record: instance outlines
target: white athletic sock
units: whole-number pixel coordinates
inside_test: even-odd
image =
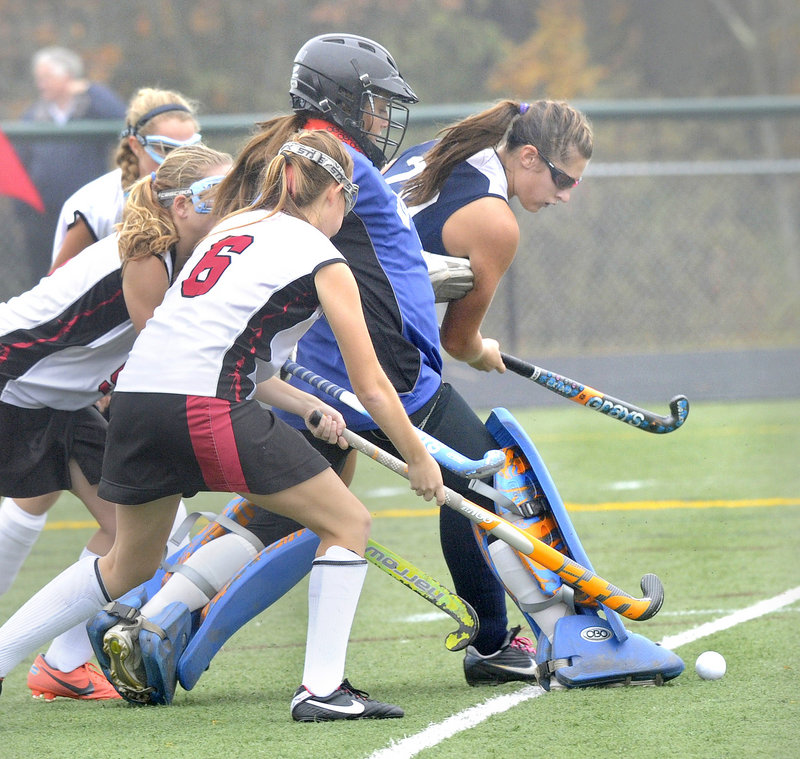
[[[228,533],[213,540],[197,549],[183,564],[199,574],[214,590],[214,594],[226,584],[236,572],[252,560],[257,552],[255,546],[241,536],[234,533]],[[205,589],[198,587],[189,576],[176,571],[164,585],[142,608],[141,613],[148,618],[152,618],[170,603],[180,601],[186,604],[191,611],[201,608],[213,597],[208,595]]]
[[[96,559],[87,557],[70,566],[27,601],[0,629],[0,678],[5,676],[26,657],[39,650],[55,636],[90,618],[109,601],[96,572]]]
[[[49,666],[66,673],[70,672],[88,662],[93,657],[93,650],[88,635],[85,622],[81,622],[70,629],[58,636],[53,640],[44,657]],[[83,559],[87,557],[96,559],[100,556],[84,547],[79,558]]]
[[[521,606],[539,604],[552,600],[552,596],[544,593],[513,548],[502,540],[497,540],[489,545],[488,549],[498,573],[505,586]],[[571,613],[569,607],[562,602],[557,602],[535,611],[526,610],[551,642],[557,620]]]
[[[12,585],[21,567],[42,530],[46,522],[47,515],[32,515],[25,511],[11,498],[5,498],[0,506],[0,595],[4,594]]]
[[[367,561],[355,553],[340,546],[331,546],[325,555],[314,560],[309,579],[309,613],[303,684],[312,693],[321,697],[327,696],[337,689],[343,681],[347,648],[353,619],[367,570]]]

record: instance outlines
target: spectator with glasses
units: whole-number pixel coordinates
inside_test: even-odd
[[[468,259],[474,275],[473,289],[464,297],[448,304],[440,329],[441,346],[451,355],[482,371],[505,371],[498,342],[481,334],[482,323],[499,283],[515,257],[520,237],[518,221],[508,202],[515,196],[524,210],[535,213],[545,207],[568,202],[592,155],[593,133],[585,116],[566,103],[549,100],[527,103],[505,100],[440,131],[438,138],[405,150],[386,172],[387,182],[403,197],[409,209],[426,252]]]

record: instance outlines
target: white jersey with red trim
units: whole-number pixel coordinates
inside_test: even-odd
[[[115,232],[114,225],[122,220],[125,198],[122,187],[122,171],[118,168],[93,180],[80,188],[67,199],[62,207],[56,227],[52,258],[54,262],[62,246],[68,230],[79,218],[83,220],[96,242]]]
[[[41,281],[32,289],[0,305],[0,400],[19,407],[76,410],[89,406],[112,388],[114,375],[124,362],[136,335],[129,317],[122,292],[117,235],[112,235],[91,246]]]
[[[299,339],[322,314],[313,278],[321,267],[346,261],[323,233],[306,222],[281,213],[268,217],[267,211],[248,211],[221,222],[198,246],[137,340],[116,387],[118,392],[158,392],[221,398],[236,402],[252,397],[256,383],[269,378],[278,371]]]

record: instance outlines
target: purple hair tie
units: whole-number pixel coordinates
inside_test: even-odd
[[[520,115],[524,115],[530,107],[529,103],[524,102],[519,104],[519,111]]]

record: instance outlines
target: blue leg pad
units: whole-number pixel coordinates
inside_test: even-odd
[[[149,704],[171,704],[174,697],[177,680],[177,663],[189,640],[192,626],[191,615],[185,603],[173,602],[158,614],[148,620],[151,624],[160,628],[164,635],[143,628],[138,635],[142,659],[147,677],[147,686],[152,689]]]
[[[608,622],[604,619],[578,615],[561,618],[556,624],[552,647],[543,635],[537,650],[537,664],[547,662],[556,681],[566,688],[608,685],[660,684],[681,674],[685,666],[681,658],[671,651],[656,644],[641,635],[629,632],[624,641],[619,641]]]
[[[177,675],[183,689],[191,690],[223,644],[247,622],[269,607],[309,573],[319,542],[316,534],[304,529],[277,541],[264,549],[232,578],[206,606],[198,628],[178,661]]]
[[[628,631],[617,613],[605,606],[588,606],[577,604],[574,615],[562,617],[556,624],[552,643],[542,634],[530,615],[523,610],[524,617],[538,638],[536,660],[540,667],[540,683],[546,688],[554,681],[563,687],[647,683],[661,683],[682,674],[685,664],[679,656],[642,636]],[[511,414],[504,408],[495,408],[485,425],[501,447],[524,459],[531,467],[524,472],[524,480],[513,471],[504,479],[496,476],[495,484],[502,492],[504,484],[510,488],[507,495],[517,502],[528,491],[535,495],[536,506],[544,517],[554,520],[557,531],[547,536],[547,542],[590,570],[594,571],[552,479],[533,443]],[[490,560],[484,539],[481,543],[485,556]],[[520,526],[527,527],[524,519]]]
[[[103,649],[103,639],[106,632],[112,627],[120,622],[126,606],[134,610],[140,609],[160,588],[165,574],[160,568],[149,581],[133,589],[118,599],[105,607],[87,622],[87,633],[95,655],[102,670],[107,679],[111,682],[109,666],[110,662],[107,655]],[[114,612],[108,611],[112,608],[118,610]]]
[[[565,548],[554,546],[588,569],[594,570],[576,532],[558,491],[537,449],[524,430],[510,412],[503,408],[494,408],[486,423],[486,427],[502,448],[514,448],[530,465],[532,471],[529,476],[539,496],[537,500],[555,521],[558,527],[559,536]],[[603,607],[603,612],[616,638],[622,642],[629,634],[618,614],[609,608]]]

